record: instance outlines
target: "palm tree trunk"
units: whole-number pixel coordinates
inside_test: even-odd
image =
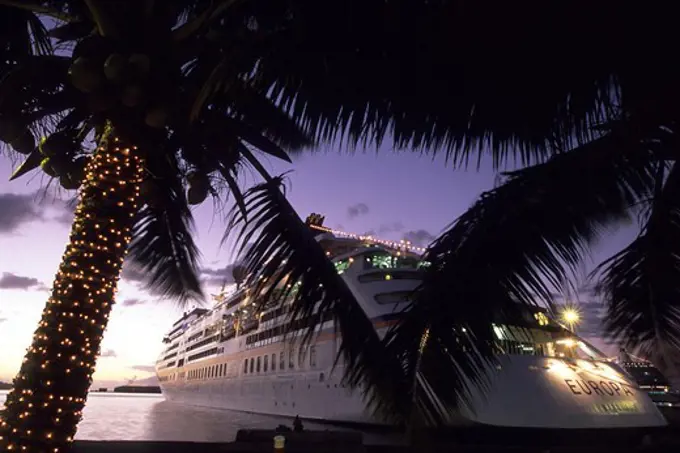
[[[91,382],[102,338],[114,300],[117,284],[129,241],[136,211],[140,177],[143,170],[143,161],[136,148],[115,135],[113,127],[108,126],[87,168],[71,233],[51,294],[24,360],[0,419],[0,450],[59,453],[67,450],[74,437]]]

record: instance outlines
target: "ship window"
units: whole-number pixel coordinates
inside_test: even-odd
[[[276,369],[276,355],[274,352],[271,356],[271,367],[272,371],[275,371]]]
[[[316,365],[316,346],[311,346],[310,349],[309,353],[310,361],[310,367],[315,367]]]
[[[334,265],[338,274],[342,274],[345,271],[350,267],[351,263],[348,258],[343,260],[335,261]]]
[[[385,293],[377,294],[375,297],[376,302],[379,304],[391,304],[398,303],[409,302],[412,291],[399,291],[397,292]]]
[[[286,369],[285,368],[285,358],[284,353],[282,350],[280,353],[279,369],[282,370]]]
[[[536,312],[538,313],[534,313],[534,317],[537,322],[539,326],[545,326],[549,325],[549,320],[545,314],[541,312]]]
[[[254,372],[254,358],[250,358],[250,361],[249,372],[252,373]]]
[[[384,252],[373,252],[365,255],[364,262],[364,269],[418,269],[418,260],[415,258],[407,256],[397,256]]]
[[[259,373],[260,371],[261,362],[261,358],[259,355],[256,360],[256,372]]]
[[[381,270],[379,271],[369,272],[359,276],[358,279],[361,283],[389,280],[420,280],[423,278],[419,273],[411,271],[391,271]]]
[[[244,363],[243,373],[246,374],[248,373],[248,359],[246,359],[245,358]]]
[[[265,355],[264,357],[263,370],[265,373],[268,371],[268,363],[269,355]]]
[[[289,351],[289,368],[293,369],[294,367],[294,352],[292,348]]]

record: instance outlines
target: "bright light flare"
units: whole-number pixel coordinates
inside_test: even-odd
[[[566,307],[561,313],[561,318],[564,323],[569,327],[569,329],[573,331],[575,326],[579,323],[581,319],[581,315],[577,308],[570,307]]]

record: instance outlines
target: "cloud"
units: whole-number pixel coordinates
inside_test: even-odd
[[[75,203],[57,199],[53,199],[51,203],[42,204],[47,198],[44,192],[35,192],[30,194],[20,194],[4,193],[0,194],[0,233],[9,233],[14,232],[24,225],[36,221],[54,221],[60,224],[69,225],[72,223],[75,207]],[[56,212],[56,216],[52,214]]]
[[[0,323],[6,322],[8,319],[6,318],[0,318]]]
[[[108,350],[104,350],[100,355],[100,357],[105,358],[109,357],[110,358],[116,357],[117,355],[117,353],[112,349],[106,349]]]
[[[129,307],[138,305],[142,305],[146,303],[146,301],[138,298],[129,298],[124,300],[124,301],[120,304],[125,307]]]
[[[358,203],[348,207],[347,210],[348,217],[352,219],[361,216],[365,215],[369,213],[369,207],[364,203]]]
[[[35,203],[33,194],[18,194],[4,193],[0,195],[0,233],[4,233],[13,232],[23,225],[43,218]]]
[[[0,289],[10,289],[27,290],[31,289],[38,290],[42,290],[46,288],[39,280],[35,278],[22,276],[7,272],[4,272],[0,278]]]
[[[74,219],[75,213],[70,211],[66,211],[68,212],[64,212],[59,215],[54,217],[53,220],[60,224],[68,226],[72,225]]]
[[[155,367],[152,365],[136,365],[129,367],[134,370],[146,372],[155,372]]]
[[[234,265],[230,264],[224,267],[220,268],[204,268],[201,273],[203,278],[204,283],[210,285],[220,285],[234,283],[234,279],[232,273]]]
[[[436,237],[427,231],[422,229],[416,230],[408,231],[403,234],[403,239],[409,241],[416,246],[426,246],[432,242]]]
[[[123,266],[121,277],[129,282],[135,283],[139,283],[145,281],[146,277],[145,273],[133,265],[128,264]]]

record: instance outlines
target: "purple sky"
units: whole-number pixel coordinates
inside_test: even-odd
[[[482,191],[493,187],[495,175],[489,165],[480,170],[454,171],[440,158],[436,159],[412,153],[395,153],[385,148],[377,155],[375,150],[340,154],[336,151],[308,152],[295,157],[293,167],[270,161],[267,166],[274,174],[292,169],[290,199],[302,218],[312,212],[323,213],[330,227],[358,233],[373,231],[380,237],[391,239],[409,238],[424,245],[466,209]],[[45,189],[49,179],[36,171],[12,183],[7,182],[13,165],[6,156],[0,156],[0,380],[10,380],[16,372],[36,326],[52,280],[68,237],[70,215],[65,203],[75,193]],[[161,338],[181,311],[170,303],[159,301],[140,290],[134,280],[121,282],[118,300],[102,347],[103,357],[99,359],[95,385],[110,385],[114,382],[135,377],[147,377],[161,347]],[[224,227],[223,219],[212,212],[212,203],[207,202],[195,209],[198,242],[203,255],[203,267],[216,270],[230,263],[230,249],[218,247]],[[629,227],[605,240],[595,251],[593,261],[598,262],[629,241],[634,231]]]

